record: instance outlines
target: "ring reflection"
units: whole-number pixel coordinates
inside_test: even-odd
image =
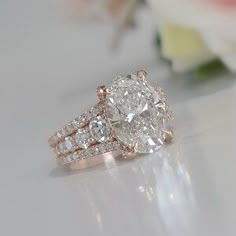
[[[128,233],[139,235],[150,232],[171,234],[174,232],[188,233],[190,227],[194,227],[190,224],[196,213],[195,200],[191,179],[191,175],[188,170],[186,163],[181,158],[181,154],[176,145],[172,145],[168,149],[164,149],[159,153],[141,157],[130,161],[120,161],[111,157],[107,159],[105,166],[86,172],[79,173],[76,175],[69,176],[65,179],[77,189],[78,209],[86,212],[81,222],[85,220],[92,221],[97,229],[102,235],[105,233],[112,234],[114,228],[113,213],[119,220],[118,225],[126,225],[126,236]]]

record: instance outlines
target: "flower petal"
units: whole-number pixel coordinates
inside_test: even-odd
[[[230,55],[226,55],[221,58],[224,63],[232,72],[236,72],[236,54],[232,54]]]

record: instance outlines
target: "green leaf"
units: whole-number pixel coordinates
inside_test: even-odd
[[[205,80],[209,79],[214,78],[214,77],[226,72],[227,70],[226,68],[220,59],[214,59],[214,60],[202,65],[197,68],[196,73],[194,77],[198,79]]]

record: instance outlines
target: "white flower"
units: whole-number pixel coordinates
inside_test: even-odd
[[[157,18],[157,22],[163,22],[174,23],[177,27],[192,31],[199,34],[207,49],[202,55],[198,55],[199,57],[189,59],[189,58],[172,58],[168,58],[173,60],[175,65],[182,62],[182,66],[187,68],[176,68],[182,70],[188,69],[195,64],[199,64],[202,61],[210,59],[213,57],[219,57],[229,69],[236,72],[236,3],[231,1],[231,8],[223,6],[223,0],[220,6],[209,4],[207,0],[148,0],[148,2],[154,11]],[[176,39],[172,38],[173,42]]]

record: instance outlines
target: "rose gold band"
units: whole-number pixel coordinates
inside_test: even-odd
[[[57,161],[59,165],[71,164],[71,163],[86,159],[96,156],[101,155],[106,153],[120,150],[120,144],[116,141],[111,141],[113,142],[102,143],[98,143],[85,149],[79,149],[73,152],[66,155],[57,156]]]
[[[120,149],[120,144],[113,138],[111,134],[104,140],[97,140],[91,135],[89,124],[94,120],[104,116],[104,108],[103,103],[98,103],[86,112],[81,115],[65,125],[64,127],[57,130],[53,135],[49,137],[49,143],[50,147],[54,150],[58,164],[63,165],[78,161],[109,152],[115,151]]]
[[[83,127],[87,125],[92,118],[102,113],[103,111],[103,105],[100,103],[99,103],[92,107],[81,115],[77,117],[70,122],[65,125],[61,128],[58,129],[54,134],[50,136],[48,141],[50,146],[53,147],[54,147],[61,141],[66,137],[76,132],[77,130],[78,129]]]

